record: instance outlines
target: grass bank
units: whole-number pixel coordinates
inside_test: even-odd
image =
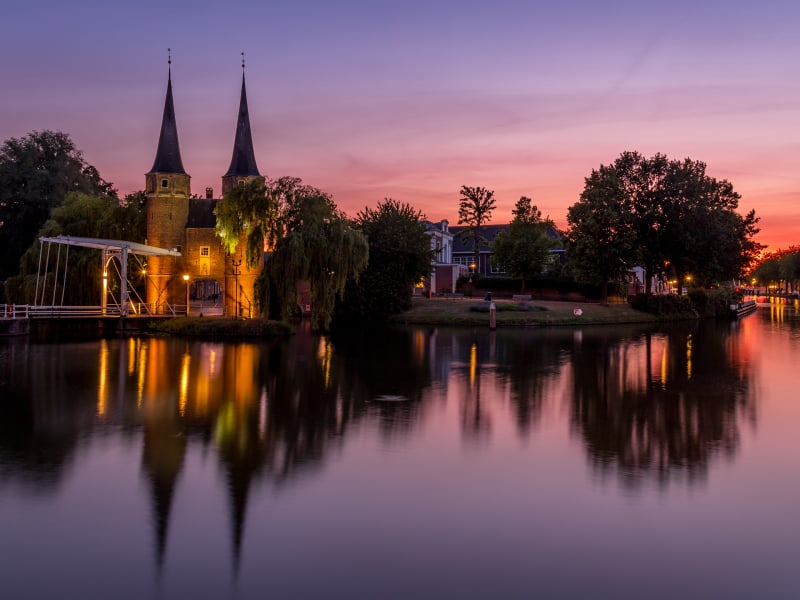
[[[293,334],[293,328],[285,323],[258,318],[242,320],[222,317],[187,317],[165,319],[151,322],[148,327],[148,332],[184,336],[194,336],[214,339],[219,338],[257,338],[283,336]]]
[[[550,326],[604,324],[649,323],[659,321],[659,317],[633,309],[627,304],[612,304],[605,306],[595,303],[550,301],[516,302],[500,300],[495,302],[497,327]],[[393,322],[401,324],[472,326],[489,326],[489,303],[475,298],[426,298],[414,297],[411,310],[393,317]]]

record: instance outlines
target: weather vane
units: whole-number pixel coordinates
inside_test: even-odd
[[[242,60],[242,67],[244,70],[245,66],[245,61],[244,56],[245,56],[244,52],[241,52]]]
[[[171,65],[171,48],[168,48],[168,65]]]

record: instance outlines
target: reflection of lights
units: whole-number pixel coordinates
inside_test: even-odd
[[[97,410],[98,416],[104,416],[106,412],[107,378],[108,361],[109,355],[109,350],[107,341],[104,338],[101,342],[99,356],[99,378],[98,387]]]
[[[425,339],[425,335],[422,330],[417,330],[414,335],[414,347],[417,360],[419,364],[422,364],[424,358],[426,341]]]
[[[325,388],[328,389],[330,384],[331,361],[332,357],[332,347],[330,341],[326,338],[322,338],[320,342],[320,347],[318,353],[323,371]]]
[[[191,360],[191,355],[187,352],[182,356],[180,381],[179,400],[179,411],[182,417],[184,414],[188,396],[189,374],[189,368]]]
[[[209,373],[210,377],[214,377],[216,375],[217,363],[217,354],[215,349],[211,349],[209,353]]]
[[[127,373],[130,377],[135,373],[136,357],[136,347],[139,341],[131,336],[128,340],[128,358]]]
[[[668,364],[667,353],[667,349],[666,345],[662,348],[661,365],[661,383],[663,388],[666,388],[668,376],[667,378],[667,369]]]
[[[691,333],[687,338],[686,350],[687,366],[687,378],[691,380],[692,374],[692,338]]]
[[[477,347],[476,343],[473,343],[470,350],[470,365],[469,369],[470,379],[470,387],[474,386],[476,376],[477,368]]]
[[[264,387],[260,397],[259,408],[258,429],[259,439],[264,439],[266,435],[267,411],[268,400],[266,387]]]
[[[149,345],[147,342],[141,344],[138,352],[136,361],[138,365],[137,394],[137,408],[141,408],[144,392],[147,368],[147,357]]]

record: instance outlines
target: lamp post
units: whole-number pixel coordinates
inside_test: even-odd
[[[188,274],[182,275],[186,285],[186,316],[189,317],[190,304],[189,281],[190,278]]]
[[[239,316],[239,288],[238,284],[239,268],[242,262],[241,259],[239,260],[232,259],[231,262],[233,269],[233,273],[235,280],[235,317],[238,318]]]

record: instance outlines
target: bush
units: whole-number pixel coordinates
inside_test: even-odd
[[[672,294],[664,295],[651,295],[639,294],[631,298],[631,306],[635,309],[661,317],[672,318],[697,317],[727,317],[730,313],[730,305],[737,303],[741,300],[734,290],[727,288],[708,290],[701,288],[693,288],[684,297]]]
[[[657,295],[637,294],[631,298],[630,303],[634,309],[664,318],[693,318],[699,316],[688,296],[680,296],[672,294],[662,295]]]

